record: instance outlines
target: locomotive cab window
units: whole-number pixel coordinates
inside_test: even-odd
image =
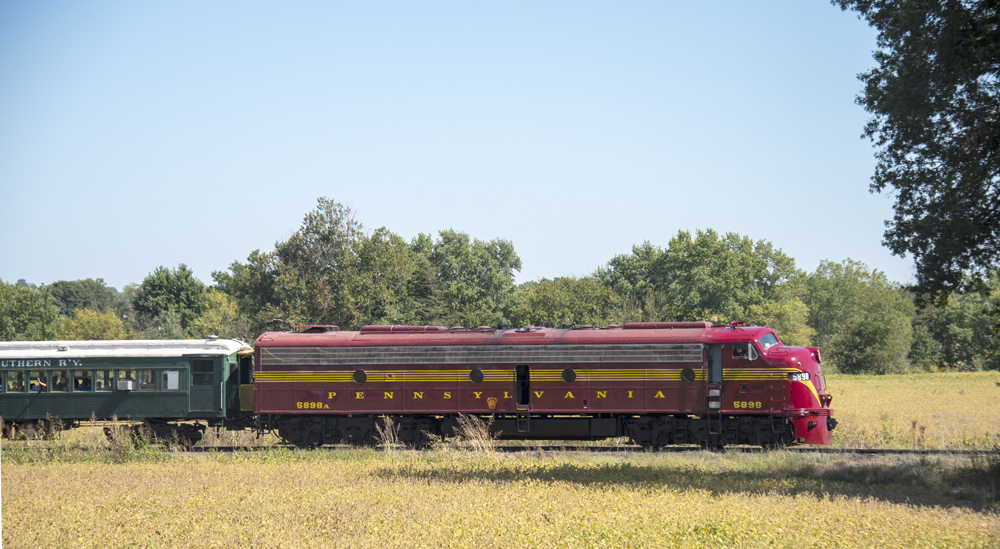
[[[214,369],[214,362],[211,360],[192,360],[192,385],[199,386],[213,385]]]
[[[745,343],[734,343],[732,347],[732,357],[735,359],[749,359],[749,344]]]
[[[775,335],[771,333],[760,336],[759,341],[765,352],[771,347],[779,343]]]
[[[84,370],[77,370],[73,372],[73,390],[76,392],[85,392],[93,390],[92,376],[92,372]]]

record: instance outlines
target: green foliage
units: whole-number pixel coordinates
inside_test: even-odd
[[[447,310],[446,319],[456,324],[471,327],[482,325],[491,326],[500,326],[504,317],[512,314],[516,305],[515,296],[514,271],[520,271],[521,262],[510,242],[500,239],[481,241],[452,230],[446,230],[439,233],[440,239],[434,243],[430,259],[436,270],[442,298]]]
[[[171,323],[175,314],[183,331],[203,312],[205,286],[194,277],[192,271],[182,264],[175,270],[160,266],[142,281],[132,303],[135,312],[159,319],[170,312]]]
[[[995,369],[1000,367],[1000,335],[996,330],[1000,308],[1000,278],[996,273],[992,273],[986,284],[985,293],[971,292],[964,294],[954,294],[944,306],[935,309],[932,316],[920,326],[937,344],[937,352],[935,357],[940,367],[967,371],[974,371],[986,368]]]
[[[350,208],[325,198],[320,198],[316,209],[306,214],[301,228],[286,241],[277,243],[274,253],[277,258],[275,288],[286,319],[302,324],[336,324],[344,327],[357,326],[350,293],[351,277],[356,275],[356,249],[363,236],[363,230]]]
[[[100,311],[89,309],[75,309],[70,318],[64,322],[63,327],[62,338],[68,340],[114,340],[129,339],[130,333],[123,321],[114,310]]]
[[[876,307],[857,321],[847,325],[841,332],[837,333],[828,348],[830,357],[837,368],[844,373],[858,374],[862,373],[883,374],[904,373],[907,367],[906,357],[910,349],[912,332],[908,317],[903,313],[890,307]]]
[[[653,245],[648,241],[644,241],[642,245],[634,245],[630,255],[617,255],[608,262],[606,267],[601,267],[596,270],[595,277],[603,283],[609,286],[618,294],[634,300],[644,300],[646,296],[664,285],[667,279],[664,263],[666,254],[662,248]]]
[[[237,261],[230,266],[230,272],[214,271],[212,275],[218,289],[232,298],[248,324],[253,338],[258,334],[269,329],[280,328],[274,319],[286,322],[284,318],[285,313],[281,308],[275,285],[277,274],[277,257],[272,253],[263,253],[255,249],[249,254],[246,265]]]
[[[921,370],[930,370],[936,367],[940,359],[941,349],[941,343],[936,340],[930,333],[926,326],[922,324],[913,325],[913,339],[909,353],[908,358],[912,366]]]
[[[529,325],[556,327],[564,325],[589,325],[602,327],[619,321],[613,315],[618,311],[621,297],[610,288],[592,277],[573,278],[569,277],[563,277],[552,280],[545,279],[524,288],[520,306],[511,320],[514,326]]]
[[[431,259],[431,255],[433,251],[433,240],[431,236],[421,233],[415,237],[409,245],[410,255],[415,269],[406,284],[406,295],[397,306],[397,318],[393,323],[408,324],[441,325],[447,323],[443,295],[437,276],[437,269]]]
[[[59,309],[46,289],[34,289],[26,284],[9,284],[0,280],[0,341],[32,341],[51,340],[57,338],[60,330]]]
[[[1000,153],[1000,117],[996,116],[1000,93],[1000,70],[996,61],[1000,56],[1000,7],[992,0],[914,0],[833,0],[843,9],[855,11],[878,31],[878,49],[873,53],[878,66],[860,75],[865,90],[856,99],[872,116],[863,133],[877,145],[877,166],[871,182],[871,192],[889,190],[895,199],[893,220],[887,222],[884,242],[896,255],[913,254],[919,290],[943,304],[953,290],[981,282],[989,270],[997,267],[1000,250]]]
[[[709,228],[692,239],[690,233],[682,231],[670,241],[663,264],[668,277],[667,290],[672,308],[679,319],[697,319],[716,314],[726,320],[740,319],[746,316],[748,306],[765,302],[775,296],[778,285],[796,273],[794,261],[766,241],[753,242],[749,237],[742,237],[734,233],[727,233],[724,237]]]
[[[305,215],[301,228],[286,241],[277,243],[272,253],[252,252],[245,264],[234,262],[229,271],[212,273],[219,289],[236,299],[239,310],[249,312],[250,331],[255,335],[270,329],[282,329],[297,324],[334,324],[350,330],[367,323],[390,321],[400,315],[395,305],[406,296],[407,283],[414,269],[409,247],[400,237],[381,227],[368,237],[349,208],[326,198],[320,198],[316,209]]]
[[[756,242],[734,233],[722,235],[710,229],[697,232],[693,238],[690,232],[681,231],[670,241],[666,251],[647,243],[633,247],[632,256],[618,256],[609,261],[607,267],[598,270],[594,275],[624,297],[641,304],[644,320],[706,320],[715,315],[724,321],[746,318],[749,306],[762,304],[776,298],[777,287],[797,273],[793,260],[764,240]]]
[[[120,312],[124,304],[119,294],[114,288],[106,286],[102,278],[95,279],[84,279],[72,281],[57,281],[45,287],[53,297],[60,309],[61,314],[69,316],[76,310],[88,309],[94,311],[106,311],[114,309]]]
[[[808,324],[809,310],[805,303],[798,298],[793,297],[780,301],[771,301],[747,306],[746,320],[748,325],[768,326],[775,330],[784,344],[795,346],[812,346],[812,340],[816,333]]]
[[[196,338],[206,338],[211,335],[215,335],[221,338],[233,339],[235,338],[247,340],[250,336],[248,323],[241,316],[235,300],[216,288],[209,288],[206,294],[205,307],[202,315],[193,321],[188,331],[190,336]]]
[[[804,300],[809,310],[809,326],[817,332],[814,341],[837,368],[848,373],[891,373],[904,371],[907,367],[906,358],[912,338],[910,320],[914,313],[913,303],[903,297],[899,289],[890,284],[884,274],[877,270],[869,270],[865,264],[848,259],[841,263],[822,261],[816,272],[809,275],[805,283]]]
[[[372,235],[361,238],[357,244],[356,273],[350,282],[350,293],[353,303],[354,312],[360,324],[369,324],[390,323],[400,315],[395,305],[408,296],[407,282],[412,278],[415,267],[409,248],[402,238],[383,227],[374,231]]]

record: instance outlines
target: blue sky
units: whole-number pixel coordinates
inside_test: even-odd
[[[861,86],[855,75],[871,67],[876,34],[855,17],[821,0],[762,2],[263,3],[259,2],[0,2],[0,197],[4,220],[0,234],[0,280],[38,283],[100,277],[116,288],[139,282],[156,267],[185,263],[207,284],[213,272],[289,236],[321,195],[351,206],[369,231],[384,226],[406,238],[451,228],[481,239],[511,240],[524,264],[517,281],[586,274],[645,239],[663,247],[678,230],[716,229],[770,241],[811,272],[824,259],[862,261],[900,282],[912,281],[912,261],[892,256],[881,244],[884,220],[892,216],[891,197],[867,192],[874,164],[872,145],[859,138],[868,115],[853,101]]]

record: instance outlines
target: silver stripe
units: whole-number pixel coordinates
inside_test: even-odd
[[[326,347],[261,347],[261,361],[263,366],[287,365],[326,365],[349,364],[363,365],[386,364],[466,364],[489,363],[533,364],[542,363],[602,363],[677,362],[700,363],[703,358],[703,344],[637,344],[633,345],[543,345],[493,346]]]

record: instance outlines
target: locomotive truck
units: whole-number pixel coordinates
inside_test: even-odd
[[[59,366],[58,377],[67,379],[67,389],[58,393],[49,388],[10,390],[9,379],[32,369],[51,384],[58,371],[23,354],[19,346],[41,344],[0,344],[0,367],[5,391],[0,397],[0,414],[8,424],[42,419],[42,408],[30,401],[48,399],[44,415],[71,427],[83,419],[116,416],[146,421],[159,434],[196,420],[218,427],[276,432],[285,442],[299,446],[375,443],[379,427],[391,419],[401,441],[419,445],[430,437],[454,435],[459,413],[489,419],[493,434],[504,439],[580,440],[625,437],[649,449],[672,444],[693,444],[716,448],[737,443],[772,447],[793,444],[829,444],[836,425],[821,372],[822,354],[818,348],[785,346],[768,327],[720,326],[707,322],[638,322],[597,328],[586,326],[564,329],[529,326],[511,330],[431,326],[364,326],[358,331],[341,331],[335,326],[301,326],[292,331],[263,333],[251,351],[235,342],[194,340],[187,345],[216,345],[211,404],[183,407],[180,396],[167,405],[165,391],[189,391],[188,402],[208,402],[194,392],[205,377],[205,350],[185,350],[168,365],[132,366],[124,356],[111,375],[122,381],[122,370],[147,371],[154,384],[117,385],[101,400],[80,399],[77,406],[57,405],[81,392],[77,379],[98,373],[97,366]],[[52,342],[49,347],[82,347],[81,342]],[[171,378],[183,389],[168,389]],[[181,342],[162,342],[182,349]]]

